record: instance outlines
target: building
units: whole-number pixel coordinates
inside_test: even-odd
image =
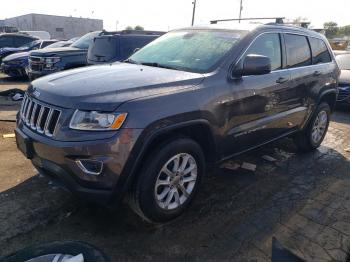
[[[21,31],[46,31],[50,33],[52,39],[69,39],[74,37],[81,36],[89,32],[103,30],[103,20],[97,19],[84,18],[72,17],[60,16],[37,14],[28,14],[3,20],[5,25],[6,26],[10,26],[17,27]]]

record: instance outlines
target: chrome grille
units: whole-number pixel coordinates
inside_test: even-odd
[[[60,117],[61,111],[42,104],[29,97],[28,95],[25,95],[21,107],[20,111],[20,115],[22,120],[25,125],[38,132],[47,136],[52,137],[55,133],[58,121]]]

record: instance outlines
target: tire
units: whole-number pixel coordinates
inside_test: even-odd
[[[142,218],[148,222],[153,223],[163,223],[174,219],[180,215],[189,205],[193,199],[196,193],[202,176],[205,172],[205,160],[203,152],[200,146],[193,140],[186,138],[177,138],[161,145],[147,157],[137,177],[137,181],[134,185],[129,202],[132,209]],[[181,169],[184,162],[187,162],[185,168]]]
[[[317,107],[312,118],[304,130],[297,134],[294,139],[295,143],[300,151],[305,152],[309,152],[314,150],[320,146],[323,141],[328,129],[330,118],[331,111],[330,106],[326,103],[322,101]],[[318,135],[313,135],[319,131]],[[321,128],[320,123],[323,123]]]
[[[89,245],[85,243],[73,241],[68,241],[62,242],[56,241],[58,242],[54,242],[37,246],[29,247],[19,251],[7,257],[0,259],[0,261],[5,262],[24,262],[36,258],[46,256],[51,256],[46,260],[49,261],[62,261],[59,259],[65,256],[76,256],[82,254],[85,262],[105,262],[109,261],[104,254],[100,251]],[[51,259],[55,254],[56,256],[56,260]],[[38,261],[46,261],[45,259]]]

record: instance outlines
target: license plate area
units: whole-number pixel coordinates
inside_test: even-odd
[[[15,131],[16,135],[16,141],[17,147],[28,159],[32,159],[34,155],[33,144],[32,140],[27,136],[21,132],[17,130]]]

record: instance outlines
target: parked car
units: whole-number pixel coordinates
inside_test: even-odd
[[[33,50],[37,49],[41,49],[49,45],[58,41],[59,40],[35,40],[31,42],[30,42],[19,47],[9,47],[1,48],[0,51],[0,63],[1,65],[1,60],[5,57],[11,54],[18,52],[24,52]]]
[[[0,72],[2,72],[12,77],[27,77],[28,65],[29,65],[28,58],[29,60],[30,51],[26,51],[28,52],[21,52],[10,55],[5,57],[2,61],[2,63],[0,67]],[[39,47],[41,47],[38,49],[46,48],[44,49],[52,48],[56,48],[61,47],[68,46],[72,44],[70,41],[60,41],[52,43],[46,46],[44,46],[53,40],[48,41],[36,40],[42,43]]]
[[[0,48],[7,47],[19,47],[38,39],[34,37],[28,35],[17,33],[3,33],[5,34],[0,34]]]
[[[93,42],[88,51],[87,59],[89,64],[95,64],[110,63],[124,60],[130,56],[134,51],[144,46],[157,38],[166,32],[152,31],[126,30],[116,32],[104,32],[95,38]]]
[[[27,91],[17,120],[16,137],[18,147],[40,172],[60,181],[79,196],[88,200],[114,206],[126,195],[131,207],[142,217],[151,222],[164,222],[175,218],[188,208],[196,193],[208,163],[218,163],[237,155],[283,137],[293,136],[301,151],[315,150],[323,141],[336,100],[338,79],[340,72],[327,40],[324,36],[306,29],[278,24],[231,28],[221,27],[193,27],[171,31],[141,49],[124,62],[89,67],[65,71],[33,81]]]
[[[29,65],[28,74],[29,78],[33,80],[33,79],[56,72],[64,70],[69,69],[80,67],[87,65],[87,54],[89,46],[92,44],[94,38],[99,35],[102,31],[97,31],[86,34],[73,43],[68,47],[49,49],[39,50],[31,52],[29,59]]]
[[[350,54],[342,54],[335,57],[341,71],[341,74],[339,80],[339,93],[337,99],[337,103],[340,104],[345,104],[350,105]]]
[[[43,40],[50,40],[51,38],[51,36],[49,32],[45,31],[20,31],[20,33],[26,34],[37,38]]]

